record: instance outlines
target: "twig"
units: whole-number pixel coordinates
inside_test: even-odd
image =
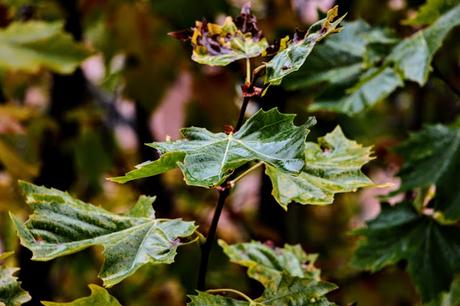
[[[227,183],[230,188],[233,188],[238,181],[251,172],[260,166],[263,165],[263,162],[258,162],[258,163],[249,168],[237,177],[236,178],[231,180]]]
[[[201,246],[201,256],[197,286],[198,290],[204,290],[206,282],[206,277],[208,266],[209,258],[212,246],[215,240],[218,223],[226,200],[235,182],[241,178],[241,176],[232,181],[228,177],[219,187],[215,188],[219,191],[219,197],[205,243]],[[246,73],[245,88],[247,92],[253,93],[257,74],[263,70],[258,67],[256,73],[251,74],[251,69],[250,60],[246,59]],[[247,95],[243,91],[243,100],[238,119],[234,132],[238,131],[243,124],[246,110],[251,97]],[[247,174],[249,172],[244,172],[243,175]],[[256,168],[252,167],[248,171]]]
[[[243,101],[239,115],[239,117],[236,125],[235,130],[239,130],[243,124],[246,110],[250,100],[250,97],[245,97],[244,96]]]
[[[253,303],[254,301],[249,297],[245,294],[237,290],[224,288],[225,289],[214,289],[206,290],[206,292],[211,293],[217,293],[228,292],[233,293],[243,298],[249,302],[249,303]]]
[[[225,188],[219,191],[219,197],[210,228],[207,236],[206,241],[202,246],[201,260],[200,263],[198,280],[198,284],[197,286],[198,290],[204,290],[205,286],[209,257],[211,249],[215,239],[217,228],[218,222],[225,203],[225,201],[228,196],[231,189]]]
[[[251,83],[251,63],[249,58],[246,58],[246,83],[249,84]]]

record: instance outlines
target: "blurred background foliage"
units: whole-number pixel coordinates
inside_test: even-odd
[[[225,15],[234,15],[245,1],[235,0],[78,0],[0,0],[0,251],[18,250],[15,262],[21,267],[20,278],[34,300],[27,305],[35,305],[40,300],[66,301],[87,295],[87,283],[98,283],[97,272],[102,260],[99,250],[92,249],[47,263],[30,262],[30,252],[19,247],[7,211],[25,216],[28,212],[15,182],[22,179],[68,191],[77,197],[116,212],[122,212],[132,205],[139,194],[158,195],[155,210],[160,217],[180,217],[197,221],[203,233],[208,228],[216,199],[216,192],[185,186],[179,171],[123,185],[108,182],[104,178],[123,174],[140,162],[157,158],[156,152],[142,143],[179,137],[179,128],[187,126],[202,126],[212,131],[222,131],[225,124],[235,124],[241,99],[240,86],[243,81],[244,63],[234,63],[225,68],[202,66],[190,61],[190,48],[170,38],[168,32],[192,26],[196,20],[221,21]],[[225,208],[219,225],[218,236],[230,243],[250,240],[273,241],[277,246],[286,243],[300,243],[308,253],[320,253],[319,262],[324,278],[340,286],[329,298],[341,305],[415,305],[419,302],[402,263],[373,274],[354,270],[348,263],[356,241],[348,232],[379,214],[378,196],[398,188],[399,180],[394,176],[402,163],[392,148],[427,123],[451,123],[458,119],[460,99],[454,88],[460,88],[460,28],[451,31],[432,61],[435,68],[424,87],[409,81],[371,108],[352,117],[328,112],[315,112],[318,121],[308,138],[314,140],[340,124],[348,137],[373,147],[377,158],[364,170],[377,183],[392,183],[391,187],[370,189],[337,197],[334,205],[323,207],[292,205],[286,214],[272,198],[270,182],[258,171],[242,179]],[[340,84],[324,85],[328,78],[315,81],[316,72],[352,61],[358,69],[364,61],[380,60],[379,55],[397,40],[409,36],[424,25],[423,21],[404,23],[425,2],[420,0],[392,0],[378,1],[356,0],[254,0],[252,6],[269,41],[314,23],[334,4],[339,4],[341,13],[348,12],[345,28],[359,25],[386,37],[385,42],[372,49],[373,54],[357,54],[346,45],[353,45],[356,35],[344,36],[335,49],[326,40],[316,49],[303,68],[281,87],[272,87],[259,103],[250,105],[249,111],[276,106],[282,111],[298,113],[299,122],[311,114],[309,107],[318,96],[325,94],[335,100],[354,80],[353,74],[345,75]],[[194,293],[199,253],[197,244],[181,248],[175,264],[147,267],[109,291],[124,305],[183,305],[185,294]],[[235,288],[258,295],[261,286],[246,277],[243,270],[229,264],[217,246],[212,256],[208,287]],[[17,41],[16,31],[28,32],[30,41]],[[47,38],[34,42],[34,31]],[[35,50],[32,55],[22,51],[22,45]],[[46,61],[41,57],[41,51],[49,55]]]

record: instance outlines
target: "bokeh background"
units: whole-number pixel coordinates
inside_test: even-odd
[[[215,132],[222,131],[225,124],[235,124],[241,100],[240,86],[244,80],[244,63],[234,63],[224,68],[202,66],[190,61],[191,47],[167,36],[168,32],[193,26],[196,20],[222,21],[226,15],[236,15],[245,0],[131,0],[39,0],[35,1],[3,0],[0,4],[0,27],[7,27],[11,22],[33,20],[64,21],[66,31],[93,53],[72,74],[62,75],[43,68],[34,73],[0,68],[0,251],[17,250],[15,261],[21,268],[19,275],[24,287],[35,298],[27,305],[37,305],[39,300],[69,301],[88,294],[87,283],[100,283],[96,274],[102,262],[101,249],[94,248],[46,263],[30,262],[31,253],[19,245],[8,216],[8,210],[24,218],[30,213],[17,187],[17,180],[21,179],[68,191],[77,197],[115,212],[122,212],[133,205],[139,194],[157,195],[155,209],[159,217],[178,217],[197,221],[203,234],[209,226],[217,196],[215,191],[186,186],[179,171],[172,171],[160,176],[121,185],[110,182],[104,178],[123,174],[140,162],[157,158],[157,153],[142,143],[179,138],[179,128],[187,126],[201,126]],[[308,139],[314,140],[340,124],[347,136],[366,145],[373,145],[376,158],[364,171],[377,183],[392,183],[386,188],[370,188],[356,193],[337,196],[334,205],[323,207],[291,205],[287,213],[271,198],[271,185],[260,169],[244,178],[230,197],[219,224],[218,236],[230,243],[254,240],[271,241],[276,245],[300,243],[307,252],[320,254],[318,264],[325,279],[340,286],[329,298],[341,305],[351,304],[379,306],[417,305],[417,297],[402,263],[372,274],[355,270],[348,264],[357,239],[348,233],[379,213],[379,197],[398,187],[399,180],[395,177],[401,162],[391,149],[426,123],[453,123],[460,111],[460,100],[452,88],[460,88],[460,28],[450,33],[434,60],[437,71],[423,88],[410,82],[365,113],[352,117],[330,113],[314,113],[318,120]],[[392,29],[394,36],[406,37],[418,29],[400,24],[425,1],[419,0],[253,0],[252,7],[269,42],[293,32],[297,27],[304,29],[324,15],[327,10],[336,3],[348,21],[363,19],[372,26]],[[195,244],[181,248],[174,264],[167,266],[148,266],[109,291],[124,305],[184,305],[185,295],[195,291],[200,248]],[[210,288],[236,288],[255,297],[263,289],[245,276],[245,271],[229,263],[217,247],[213,250],[208,280]],[[299,123],[311,114],[306,109],[315,97],[307,90],[288,91],[282,87],[271,87],[263,99],[250,105],[248,115],[260,108],[278,107],[282,112],[298,113]]]

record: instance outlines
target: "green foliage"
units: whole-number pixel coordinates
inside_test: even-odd
[[[185,292],[195,290],[195,247],[181,249],[191,253],[176,257],[178,247],[199,240],[202,245],[197,294],[189,296],[190,305],[335,305],[325,296],[338,287],[323,280],[315,265],[316,255],[307,255],[298,244],[280,248],[258,242],[228,244],[220,239],[224,254],[264,288],[262,292],[241,278],[241,269],[213,272],[206,281],[207,258],[214,267],[222,263],[211,254],[216,234],[228,241],[243,241],[253,234],[264,239],[297,241],[311,249],[328,253],[321,263],[329,278],[346,285],[332,297],[336,303],[367,305],[419,305],[418,298],[404,280],[394,281],[393,276],[407,271],[424,305],[460,305],[460,197],[456,174],[460,169],[460,124],[449,125],[458,115],[455,57],[459,47],[446,37],[460,24],[460,4],[455,0],[427,0],[413,18],[402,23],[420,28],[400,27],[401,17],[413,15],[414,3],[406,0],[405,7],[353,0],[349,14],[367,19],[343,23],[336,6],[307,30],[268,44],[261,27],[270,38],[295,27],[297,17],[305,19],[308,1],[252,1],[257,15],[267,17],[267,22],[259,24],[247,3],[236,18],[226,17],[240,1],[86,1],[77,2],[7,0],[0,5],[0,104],[0,160],[0,250],[17,248],[14,226],[23,245],[33,251],[33,260],[46,261],[94,246],[104,247],[102,256],[79,258],[72,263],[57,261],[45,279],[56,288],[49,294],[63,301],[82,294],[76,280],[95,281],[90,265],[105,260],[99,274],[107,288],[125,280],[117,292],[120,301],[141,305],[154,301],[170,306],[183,305]],[[325,205],[333,203],[336,194],[374,185],[361,169],[373,158],[371,149],[346,138],[338,123],[367,143],[375,136],[375,154],[382,158],[368,166],[371,177],[393,179],[392,170],[400,166],[401,186],[390,195],[404,196],[404,202],[391,206],[384,204],[380,215],[353,233],[361,237],[352,261],[356,267],[374,272],[403,261],[403,265],[371,277],[342,267],[354,240],[343,237],[347,229],[362,222],[372,204],[368,195],[340,197],[341,206],[318,209],[298,206],[285,216],[277,216],[279,207],[263,207],[268,200],[266,181],[248,174],[261,165],[272,182],[272,197],[286,210],[290,203]],[[142,184],[116,185],[101,179],[146,153],[134,147],[148,138],[151,117],[156,137],[170,131],[169,123],[158,129],[157,115],[164,113],[193,125],[182,130],[182,139],[147,144],[161,153],[159,159],[142,163],[126,175],[110,179],[119,183],[155,176],[179,167],[187,184],[214,189],[220,197],[206,238],[196,231],[195,222],[165,218],[179,215],[206,223],[211,211],[205,191],[180,187],[176,171]],[[229,126],[219,133],[220,127],[232,121],[237,98],[235,70],[245,66],[233,64],[231,69],[199,69],[186,63],[179,45],[164,34],[172,29],[189,25],[203,16],[219,22],[198,21],[188,30],[171,33],[174,37],[191,42],[193,61],[206,65],[223,66],[246,59],[246,78],[241,89],[243,101],[237,128]],[[19,305],[31,299],[14,276],[17,268],[0,267],[0,306]],[[91,295],[68,303],[42,302],[46,305],[121,305],[106,289],[90,284]],[[308,111],[330,111],[353,115],[369,109],[384,99],[390,102],[355,120],[322,112],[316,141],[305,141],[316,119],[308,117]],[[61,191],[22,182],[18,189],[13,182],[18,178],[63,187],[94,203],[103,203],[107,210],[81,201]],[[159,219],[152,208],[154,197],[142,196],[130,210],[126,208],[140,191],[159,195],[167,204]],[[416,130],[426,122],[439,122],[410,135],[395,151],[402,157],[395,157],[393,147],[402,140],[401,129]],[[84,44],[93,47],[98,54],[73,75],[65,78],[54,73],[71,73],[92,53]],[[299,111],[300,126],[294,124],[295,115],[281,113],[268,105]],[[270,86],[282,84],[291,94],[278,87],[273,102],[266,93]],[[428,82],[436,54],[436,80]],[[20,188],[25,192],[28,207],[21,206]],[[27,208],[33,211],[24,223],[15,216],[26,215]],[[69,90],[69,102],[55,93]],[[13,222],[6,218],[5,208],[14,211]],[[135,113],[130,111],[125,99],[135,102]],[[216,288],[223,284],[233,289],[206,289],[206,284]],[[254,114],[242,125],[246,109]],[[72,35],[83,38],[84,45],[73,41]],[[370,25],[391,25],[395,31]],[[110,142],[120,140],[120,151]],[[451,44],[437,54],[445,41]],[[66,172],[58,167],[69,162]],[[221,211],[225,219],[217,225]],[[153,109],[164,101],[158,113]],[[278,220],[276,226],[266,221]]]
[[[435,125],[429,126],[420,132],[411,134],[408,140],[398,147],[397,151],[405,160],[399,174],[402,180],[399,192],[408,191],[417,188],[428,187],[432,185],[436,185],[435,210],[443,212],[445,218],[452,220],[460,220],[460,192],[457,187],[457,176],[460,169],[460,129],[457,127],[449,127],[441,125]]]
[[[315,71],[306,74],[304,79],[300,76],[288,83],[288,87],[295,89],[302,88],[308,88],[319,83],[329,83],[329,92],[339,90],[342,94],[328,95],[327,91],[322,93],[314,104],[308,108],[312,111],[326,110],[354,115],[367,109],[386,98],[399,87],[403,86],[405,81],[413,81],[422,86],[427,82],[434,54],[438,51],[449,32],[460,24],[460,5],[456,5],[440,17],[430,26],[401,41],[391,49],[387,47],[394,45],[395,40],[383,32],[376,30],[370,30],[366,24],[361,22],[353,24],[352,28],[331,38],[328,44],[333,47],[340,42],[348,39],[350,35],[357,33],[356,37],[350,39],[354,51],[347,51],[351,55],[344,57],[343,55],[337,60],[319,53],[313,54],[312,62],[326,63],[326,67],[321,67],[322,73],[316,76]],[[346,82],[349,77],[354,82],[351,86]],[[339,47],[339,52],[343,52],[343,47]],[[356,65],[361,62],[361,69]],[[330,52],[334,51],[325,51],[327,56]]]
[[[357,267],[373,271],[377,271],[388,265],[396,263],[401,260],[406,260],[408,264],[407,269],[424,302],[437,298],[440,293],[449,289],[455,274],[460,272],[460,237],[456,226],[440,224],[430,216],[420,215],[409,202],[403,202],[395,206],[383,205],[380,215],[375,219],[367,223],[367,227],[355,231],[355,235],[363,235],[364,239],[360,241],[352,262]]]
[[[182,161],[185,157],[185,153],[177,152],[167,152],[158,159],[154,161],[147,161],[135,166],[136,169],[129,172],[124,176],[109,178],[109,180],[119,183],[125,183],[134,180],[154,176],[168,171],[177,167],[177,163]]]
[[[416,82],[421,86],[426,83],[431,68],[431,64],[434,55],[441,46],[448,33],[455,27],[460,26],[460,4],[459,4],[440,17],[431,25],[425,29],[418,32],[406,39],[400,42],[392,51],[386,60],[394,64],[394,69],[399,72],[404,79]]]
[[[278,85],[282,83],[283,78],[300,69],[315,46],[317,42],[323,39],[331,33],[335,33],[340,31],[339,25],[345,17],[345,15],[334,21],[334,20],[338,15],[338,6],[335,6],[333,9],[329,10],[325,19],[319,21],[311,27],[304,35],[304,37],[298,37],[303,34],[296,33],[296,34],[292,40],[285,42],[287,45],[284,49],[280,49],[277,53],[266,65],[266,72],[265,83],[273,85]],[[312,30],[320,24],[320,28],[315,32],[311,33]]]
[[[155,198],[142,196],[131,211],[124,215],[117,215],[95,206],[80,201],[61,191],[38,186],[29,183],[21,182],[21,187],[26,197],[27,204],[35,211],[24,225],[16,217],[12,217],[22,244],[33,252],[33,260],[45,261],[80,251],[92,245],[103,245],[105,261],[99,276],[107,287],[113,286],[134,273],[142,266],[146,264],[168,264],[173,262],[177,248],[183,244],[180,239],[189,237],[197,230],[193,222],[188,222],[177,219],[156,219],[151,206]]]
[[[456,5],[458,1],[456,0],[427,0],[419,9],[415,16],[407,20],[403,21],[404,24],[417,26],[422,25],[427,25],[433,23],[441,15]]]
[[[30,295],[20,287],[21,284],[13,274],[19,270],[18,268],[11,268],[0,265],[0,305],[9,306],[14,306],[21,305],[27,302],[31,299]],[[0,262],[13,254],[13,252],[6,253],[0,254]]]
[[[89,287],[91,291],[91,295],[88,297],[80,298],[71,302],[66,303],[48,302],[45,301],[41,303],[46,306],[97,306],[101,305],[108,306],[121,306],[121,304],[103,288],[93,284],[90,284]]]
[[[196,295],[189,296],[191,302],[186,305],[191,306],[221,306],[219,305],[226,306],[247,306],[251,304],[247,302],[235,299],[218,295],[215,295],[204,292],[198,292],[198,294]]]
[[[372,66],[377,61],[381,60],[382,57],[376,57],[376,50],[388,48],[399,41],[388,32],[378,28],[373,28],[369,24],[362,20],[358,20],[350,22],[344,22],[342,30],[337,34],[330,37],[321,44],[314,48],[305,65],[302,66],[298,72],[288,76],[284,82],[284,86],[290,90],[296,90],[304,88],[313,88],[319,85],[325,85],[329,88],[335,90],[346,89],[350,82],[355,83],[358,79],[360,74],[366,69]],[[324,100],[320,95],[318,100]],[[321,92],[321,96],[328,93]],[[374,54],[371,61],[370,55]]]
[[[91,53],[81,45],[76,43],[69,34],[65,33],[61,22],[28,21],[30,22],[15,22],[11,24],[6,28],[0,30],[0,68],[30,72],[36,72],[40,69],[43,68],[62,73],[70,73]]]
[[[307,255],[299,245],[286,245],[282,248],[271,247],[258,242],[244,243],[229,245],[220,239],[219,243],[230,260],[237,264],[248,268],[248,276],[258,281],[263,285],[265,289],[262,295],[253,301],[246,296],[247,301],[240,301],[233,299],[198,291],[198,295],[190,296],[192,302],[188,305],[198,306],[205,305],[258,305],[262,306],[275,305],[288,305],[292,306],[309,305],[335,305],[327,300],[324,296],[331,291],[338,288],[333,284],[320,280],[320,270],[314,267],[316,255]]]
[[[319,270],[313,266],[318,255],[312,254],[306,254],[299,245],[290,245],[286,244],[283,248],[274,248],[256,241],[249,243],[244,243],[229,245],[220,239],[219,243],[225,253],[229,258],[231,262],[248,268],[247,275],[267,287],[275,286],[280,283],[284,272],[293,277],[306,278],[312,278],[319,279]]]
[[[339,126],[330,133],[318,139],[318,144],[307,142],[305,148],[305,166],[299,175],[282,172],[273,167],[267,164],[266,173],[271,179],[273,186],[273,196],[283,208],[287,209],[287,205],[291,202],[320,205],[331,204],[334,200],[335,193],[356,191],[360,187],[372,186],[373,182],[360,171],[361,167],[372,159],[371,155],[371,149],[368,147],[363,147],[354,141],[347,140]]]
[[[335,102],[327,101],[323,101],[314,104],[308,109],[311,111],[326,110],[331,111],[342,112],[348,114],[355,114],[360,112],[389,96],[396,88],[402,86],[403,82],[400,75],[390,67],[383,67],[381,68],[372,68],[367,71],[366,72],[353,87],[347,90],[349,95]]]
[[[305,146],[304,142],[308,132],[307,128],[314,124],[315,120],[311,118],[300,127],[293,124],[294,115],[281,114],[276,108],[266,112],[261,110],[248,119],[237,133],[212,133],[202,128],[193,127],[182,129],[181,133],[187,139],[181,140],[153,143],[149,145],[164,154],[160,160],[139,165],[137,169],[132,171],[123,177],[111,178],[116,182],[125,182],[129,180],[154,175],[171,169],[175,161],[183,159],[178,165],[184,174],[186,183],[190,185],[208,187],[219,185],[232,174],[234,170],[251,161],[258,160],[270,165],[282,171],[298,173],[304,165],[303,154]]]

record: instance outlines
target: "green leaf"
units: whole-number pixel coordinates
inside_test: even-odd
[[[248,276],[260,282],[264,287],[273,289],[277,288],[282,279],[284,274],[286,274],[292,277],[315,279],[319,280],[320,271],[314,266],[317,256],[316,254],[306,254],[302,249],[300,245],[290,245],[286,244],[283,248],[274,248],[256,241],[249,243],[241,243],[232,245],[228,245],[225,241],[219,240],[218,242],[225,254],[229,257],[230,261],[237,264],[248,268]]]
[[[21,181],[20,185],[26,197],[26,201],[34,212],[24,225],[16,217],[12,217],[22,244],[33,252],[32,260],[45,261],[80,251],[90,246],[97,245],[103,245],[105,261],[99,275],[107,287],[113,286],[134,273],[142,266],[146,264],[168,264],[173,262],[178,247],[182,245],[181,238],[188,238],[197,230],[193,222],[188,222],[177,219],[155,219],[153,209],[150,207],[155,198],[141,197],[135,207],[129,211],[127,215],[117,215],[95,206],[83,202],[72,197],[67,193],[57,190],[38,186]]]
[[[373,48],[384,46],[391,46],[398,41],[388,31],[377,28],[373,28],[363,20],[359,20],[343,24],[343,29],[338,33],[330,37],[322,44],[315,47],[311,54],[298,72],[290,75],[283,82],[285,87],[289,90],[308,89],[310,93],[314,86],[321,85],[321,90],[320,95],[322,95],[326,86],[326,91],[330,91],[339,85],[344,85],[349,86],[359,80],[359,75],[367,68],[370,63],[366,63],[366,58]],[[379,59],[373,58],[374,61]]]
[[[327,134],[323,137],[318,139],[318,143],[307,142],[305,149],[305,167],[299,175],[294,175],[282,172],[271,166],[266,166],[266,174],[270,177],[273,187],[272,195],[285,210],[290,202],[297,202],[303,204],[308,204],[323,205],[333,203],[335,193],[355,191],[360,187],[370,186],[373,185],[372,181],[361,172],[361,167],[372,159],[370,147],[364,147],[354,141],[348,140],[344,135],[338,125],[333,132]]]
[[[376,69],[376,64],[384,59],[391,49],[398,41],[389,30],[370,27],[366,22],[359,20],[344,25],[343,30],[330,38],[323,44],[315,48],[303,67],[299,72],[287,78],[286,87],[291,90],[304,89],[316,96],[315,103],[309,106],[310,111],[324,110],[345,113],[351,115],[359,112],[377,103],[385,98],[398,87],[403,85],[401,77],[388,64]]]
[[[433,23],[437,19],[444,13],[453,7],[458,3],[458,0],[427,0],[419,9],[416,15],[411,18],[407,20],[403,21],[403,24],[418,26],[423,25],[428,25]]]
[[[354,86],[348,90],[348,95],[338,100],[331,101],[329,100],[320,100],[309,106],[308,111],[314,111],[325,110],[338,112],[352,115],[360,112],[372,106],[388,97],[395,89],[404,85],[402,78],[395,70],[388,66],[384,66],[378,69],[376,68],[369,69]]]
[[[252,301],[244,301],[203,292],[198,292],[198,295],[190,296],[191,302],[187,305],[192,306],[219,306],[223,305],[232,306],[270,306],[277,305],[300,306],[331,306],[336,305],[327,300],[324,295],[336,289],[336,285],[326,282],[319,282],[308,279],[296,278],[284,276],[276,290],[265,290],[262,296]]]
[[[460,3],[436,20],[436,22],[424,30],[419,31],[409,38],[402,41],[393,49],[386,61],[394,63],[396,69],[403,74],[404,79],[414,81],[422,85],[426,84],[431,67],[431,63],[434,55],[441,46],[443,41],[452,29],[460,24]]]
[[[276,290],[265,290],[262,296],[256,299],[255,301],[265,306],[276,305],[305,306],[311,305],[312,306],[333,306],[335,304],[328,301],[324,296],[328,293],[338,288],[337,286],[331,283],[319,281],[314,281],[311,279],[300,278],[284,276]]]
[[[325,306],[334,305],[325,298],[326,294],[337,288],[334,284],[326,282],[320,280],[320,271],[313,266],[317,255],[307,255],[299,245],[286,245],[282,248],[271,247],[259,242],[242,243],[230,245],[219,239],[219,243],[232,262],[247,267],[249,277],[257,280],[266,288],[261,296],[253,300],[242,294],[248,301],[242,301],[227,297],[218,296],[199,291],[197,296],[189,296],[191,300],[190,305],[196,306],[213,305],[234,305],[263,306],[280,305],[299,306],[318,305]],[[222,292],[228,291],[223,288]]]
[[[148,145],[158,150],[164,155],[157,161],[142,164],[135,170],[122,177],[118,177],[111,180],[123,183],[134,179],[158,174],[169,170],[177,160],[184,159],[177,163],[184,175],[186,183],[190,185],[207,187],[219,185],[239,167],[251,161],[257,160],[262,161],[282,171],[298,173],[304,165],[303,156],[304,142],[309,130],[307,128],[314,124],[314,118],[309,118],[306,123],[301,126],[294,126],[293,121],[295,115],[289,114],[281,114],[276,108],[268,111],[260,110],[244,123],[240,130],[234,134],[212,133],[202,128],[193,127],[182,129],[183,140],[152,143]]]
[[[460,271],[460,235],[457,227],[442,225],[427,216],[419,215],[410,203],[405,202],[392,207],[388,205],[383,205],[379,216],[368,223],[366,228],[356,230],[354,234],[363,235],[364,239],[359,242],[358,247],[354,255],[352,262],[356,267],[373,271],[377,271],[388,265],[392,264],[405,259],[408,263],[407,269],[424,303],[436,298],[442,291],[448,290],[452,282],[454,274]]]
[[[197,291],[198,295],[188,295],[191,301],[186,305],[193,306],[247,306],[250,304],[246,301],[242,301],[231,298],[218,295],[214,295],[209,293]]]
[[[4,29],[0,29],[0,68],[30,72],[36,72],[43,67],[60,73],[71,73],[90,53],[82,45],[78,44],[71,38],[70,34],[64,33],[62,22],[27,21],[29,22],[14,22]]]
[[[177,163],[183,160],[186,155],[182,152],[169,152],[164,154],[158,159],[154,161],[147,161],[135,166],[136,169],[129,172],[122,176],[117,177],[109,178],[109,180],[117,183],[125,183],[134,180],[157,175],[168,171],[177,167]]]
[[[399,173],[402,181],[400,188],[397,192],[403,192],[417,188],[428,187],[431,185],[436,185],[435,209],[443,212],[446,219],[455,220],[460,219],[460,191],[458,187],[457,179],[460,168],[460,128],[440,125],[429,126],[420,132],[410,135],[409,139],[397,148],[397,152],[403,157],[405,161]]]
[[[425,84],[429,75],[431,62],[434,55],[441,46],[443,41],[452,29],[460,24],[460,5],[457,5],[445,14],[438,18],[434,24],[408,38],[403,40],[387,52],[387,48],[396,41],[382,31],[374,32],[371,43],[366,46],[363,58],[363,68],[367,67],[355,85],[346,90],[346,95],[320,96],[315,103],[309,106],[309,111],[333,111],[353,115],[363,111],[388,97],[391,93],[404,84],[403,80],[409,80],[417,82],[421,85]],[[345,83],[347,75],[353,79],[359,68],[354,66],[341,68],[340,64],[331,67],[339,67],[334,76],[332,69],[329,74],[315,76],[321,81],[330,78],[337,81],[327,81],[330,83]],[[307,79],[307,86],[312,81]],[[383,65],[379,64],[383,59]]]
[[[117,299],[110,295],[107,290],[99,286],[90,283],[89,287],[91,291],[91,295],[88,297],[80,298],[71,302],[66,303],[62,303],[52,302],[43,301],[42,304],[46,306],[102,306],[100,305],[109,306],[121,306]]]
[[[31,298],[29,294],[20,287],[21,283],[16,279],[18,278],[12,275],[20,269],[16,268],[11,268],[0,265],[0,305],[10,306],[14,306],[21,305],[31,300]],[[6,253],[0,254],[0,261],[5,259],[13,254],[13,252]]]
[[[265,83],[272,85],[279,85],[286,76],[300,69],[315,46],[317,42],[323,39],[330,34],[340,31],[338,27],[341,21],[344,19],[345,15],[339,18],[335,22],[334,20],[338,15],[338,6],[335,6],[333,9],[329,10],[325,19],[321,20],[309,29],[303,38],[296,37],[290,41],[285,49],[279,51],[266,65],[266,72]],[[320,25],[320,29],[314,33],[310,33],[312,29],[315,25]]]

